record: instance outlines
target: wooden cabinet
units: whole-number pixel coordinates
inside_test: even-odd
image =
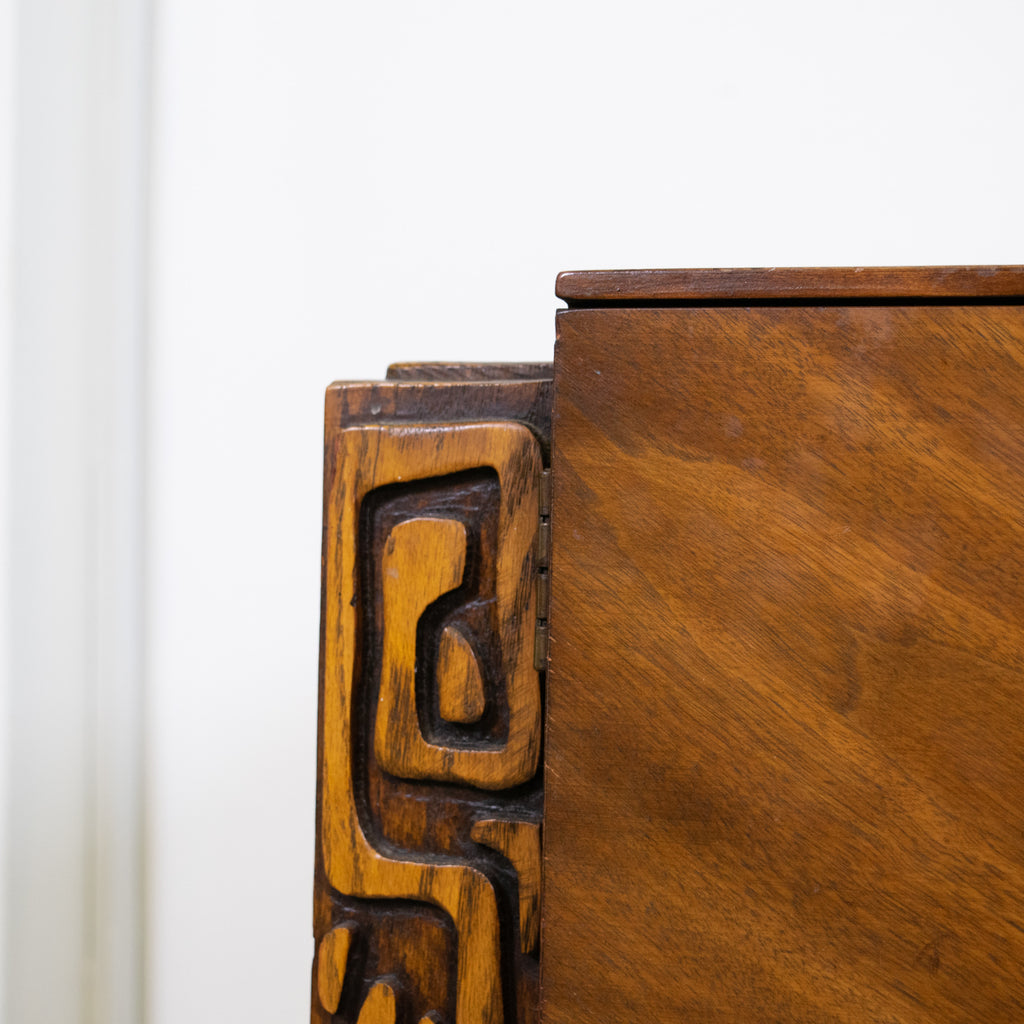
[[[401,367],[382,385],[334,385],[328,395],[313,1019],[462,1024],[686,1023],[1020,1022],[1024,1013],[1024,268],[932,268],[920,270],[665,271],[561,275],[555,367]]]

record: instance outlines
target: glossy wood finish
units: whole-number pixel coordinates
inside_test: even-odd
[[[821,307],[581,309],[560,314],[554,427],[550,649],[546,775],[543,1019],[545,1023],[856,1024],[1018,1024],[1024,1014],[1024,313],[1014,305],[835,305]],[[846,279],[846,294],[1020,294],[1021,271],[929,272],[885,286],[886,270]],[[560,279],[567,299],[700,295],[691,277]],[[821,294],[835,279],[800,280],[801,270],[783,286],[740,271],[741,286],[714,284],[716,295]]]
[[[670,302],[700,302],[707,305],[721,302],[814,301],[833,303],[843,298],[875,302],[912,299],[978,301],[1024,298],[1024,266],[991,266],[987,267],[791,268],[650,270],[562,272],[557,279],[556,294],[573,306],[592,306],[604,303],[640,305]]]
[[[532,1024],[537,1016],[541,790],[542,678],[534,667],[535,592],[534,552],[550,406],[550,380],[510,379],[472,368],[447,380],[337,385],[328,390],[325,441],[324,555],[314,925],[312,1020],[375,1024]]]
[[[551,376],[531,378],[490,377],[489,364],[470,364],[462,374],[438,379],[434,374],[435,364],[424,364],[428,369],[426,379],[399,379],[382,382],[334,383],[327,389],[325,419],[325,460],[329,458],[331,433],[357,422],[393,422],[427,424],[505,420],[523,423],[530,427],[541,445],[547,463],[549,456],[553,384]]]

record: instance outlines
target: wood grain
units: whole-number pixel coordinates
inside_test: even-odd
[[[530,431],[517,424],[485,424],[430,428],[352,428],[342,436],[343,458],[353,477],[339,485],[339,506],[331,510],[342,518],[351,506],[351,523],[341,519],[341,530],[354,529],[360,500],[370,490],[392,482],[443,476],[489,464],[497,471],[503,498],[499,526],[501,541],[497,581],[497,607],[509,716],[507,740],[499,747],[466,749],[429,743],[420,733],[415,698],[416,628],[426,607],[460,584],[464,572],[465,528],[455,520],[412,519],[393,528],[384,557],[384,647],[381,695],[376,727],[376,756],[384,770],[403,778],[462,783],[486,789],[508,789],[537,774],[541,725],[540,685],[533,665],[532,632],[522,626],[534,619],[533,549],[538,517],[537,487],[542,467],[538,447]],[[356,629],[354,604],[350,614],[338,624],[341,630]],[[342,598],[358,599],[353,576],[351,590],[342,583]],[[359,475],[372,464],[372,479]],[[327,872],[331,876],[331,857],[327,853]]]
[[[321,1005],[331,1013],[335,1013],[339,1006],[352,938],[352,929],[348,927],[332,928],[320,941],[317,956],[317,989]]]
[[[526,380],[551,380],[553,376],[553,367],[551,363],[479,363],[475,364],[434,362],[428,363],[396,363],[388,367],[387,380],[418,381],[445,381],[468,382]]]
[[[545,1024],[639,1021],[811,1024],[981,1022],[1007,1024],[1024,1020],[1024,359],[1024,313],[1019,306],[953,305],[571,310],[560,315],[556,367],[543,927]]]
[[[470,724],[479,720],[485,712],[486,702],[483,682],[478,661],[469,642],[459,630],[449,626],[443,631],[439,646],[437,672],[440,714],[446,721],[463,724]]]
[[[334,432],[354,423],[365,422],[424,424],[467,423],[490,421],[519,422],[529,427],[540,445],[545,465],[550,461],[550,443],[553,382],[549,379],[493,380],[453,380],[436,381],[400,380],[384,382],[336,382],[327,388],[325,406],[325,461],[331,458],[330,445]]]
[[[360,1010],[357,1024],[396,1024],[396,1004],[394,991],[390,985],[382,982],[374,985]]]
[[[915,299],[970,301],[1024,298],[1024,266],[963,266],[959,267],[916,267],[783,268],[593,271],[560,273],[556,285],[556,294],[572,307],[605,304],[646,304],[692,302],[711,305],[721,302],[816,301],[832,304],[843,300],[858,299],[876,302]]]
[[[477,842],[489,846],[501,853],[515,868],[518,881],[520,935],[522,952],[527,953],[535,950],[539,941],[539,917],[541,890],[541,853],[540,826],[533,822],[502,820],[485,820],[474,823],[470,836]]]
[[[312,1020],[466,1022],[470,1024],[529,1024],[536,1016],[537,949],[522,956],[515,869],[510,860],[488,855],[471,837],[476,821],[540,821],[541,684],[532,662],[533,547],[538,518],[538,482],[543,464],[536,409],[539,382],[493,383],[335,386],[329,391],[326,436],[324,581],[318,793],[318,839],[314,934],[318,940]],[[434,407],[439,389],[448,400],[448,423],[411,422]],[[331,942],[340,928],[352,935],[344,962]],[[478,421],[473,416],[484,409],[515,418]]]

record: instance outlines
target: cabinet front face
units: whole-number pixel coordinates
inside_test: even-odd
[[[1024,309],[941,297],[922,303],[572,309],[561,314],[555,368],[550,649],[547,726],[542,1008],[544,1024],[832,1022],[1020,1022],[1024,1009]]]

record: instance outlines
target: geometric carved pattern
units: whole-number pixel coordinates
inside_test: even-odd
[[[471,832],[473,839],[498,851],[509,860],[515,869],[519,880],[519,914],[521,947],[524,954],[533,951],[539,942],[539,912],[541,869],[540,826],[531,822],[500,820],[483,820],[475,823]]]
[[[331,911],[331,924],[318,939],[314,1018],[392,1024],[526,1024],[535,1016],[539,922],[541,782],[538,772],[542,727],[541,678],[534,666],[534,556],[541,446],[528,427],[509,421],[440,425],[373,424],[345,427],[329,440],[324,559],[323,687],[321,692],[319,850]]]

